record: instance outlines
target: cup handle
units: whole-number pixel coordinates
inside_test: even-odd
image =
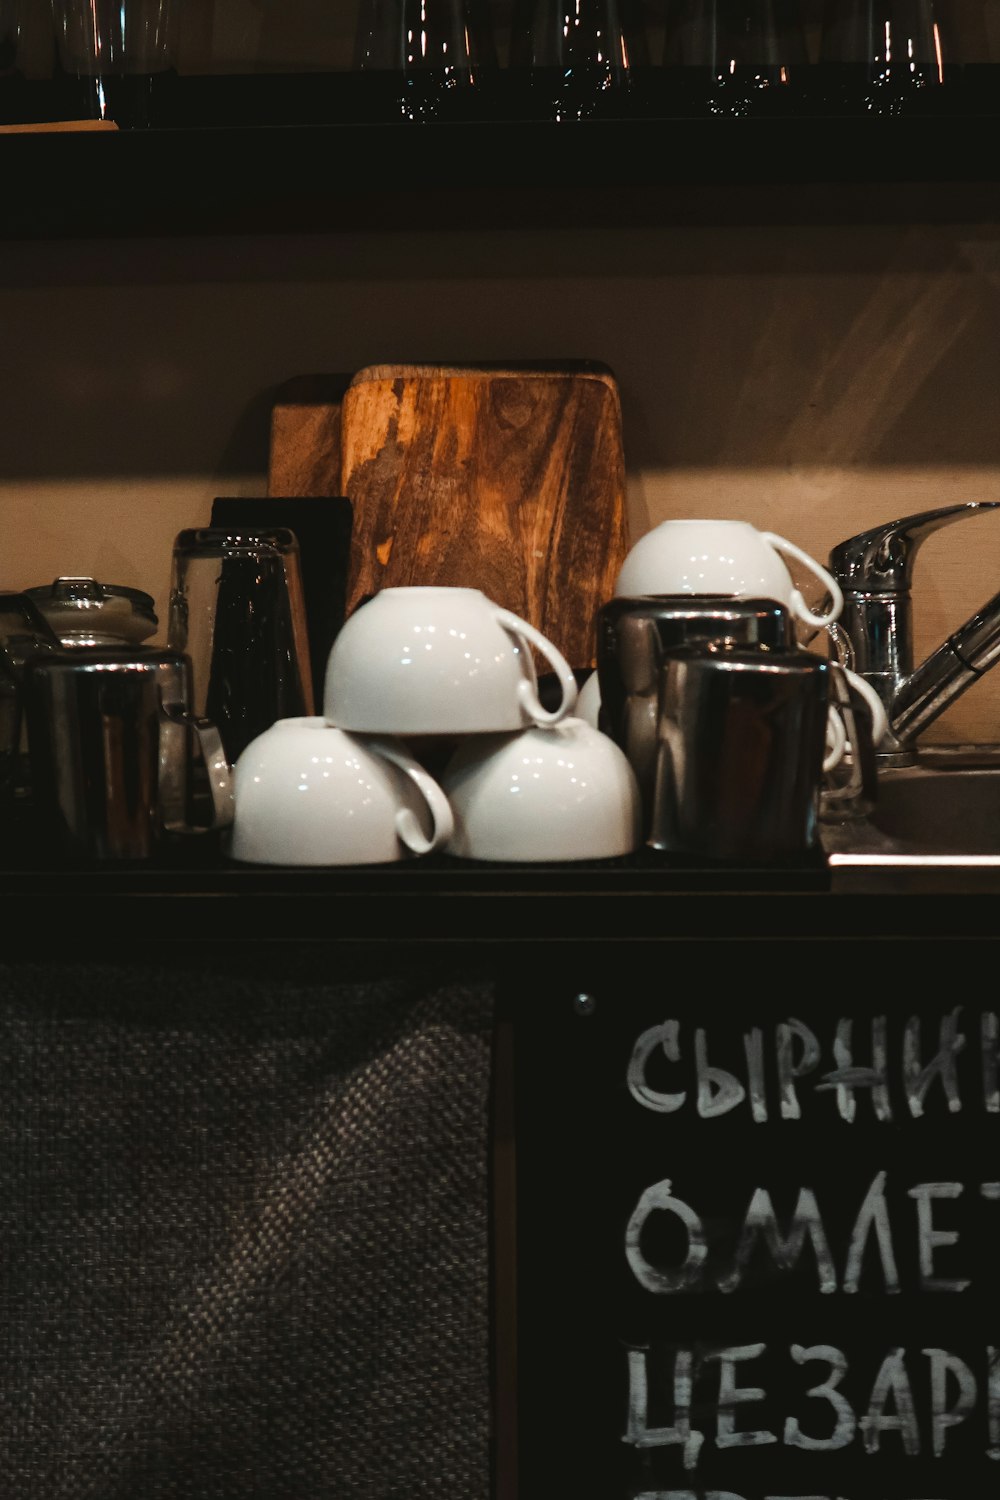
[[[519,684],[518,693],[521,705],[534,724],[541,726],[556,724],[572,712],[577,700],[578,687],[575,675],[569,664],[551,641],[526,621],[511,611],[496,607],[496,618],[503,628],[529,645],[533,645],[554,670],[561,682],[562,698],[558,707],[550,712],[542,707],[537,690],[537,682],[529,656],[529,675]]]
[[[833,770],[841,761],[846,750],[847,738],[846,730],[841,716],[837,708],[832,705],[828,708],[827,725],[826,751],[822,766],[823,773]]]
[[[884,704],[876,691],[867,680],[847,667],[839,667],[850,683],[867,703],[871,714],[871,737],[873,746],[877,747],[888,730],[888,720]]]
[[[872,748],[877,747],[887,730],[888,722],[884,706],[876,691],[863,677],[838,663],[831,663],[833,670],[841,672],[846,680],[866,704],[871,717],[871,728],[870,735]],[[839,708],[830,705],[828,721],[828,747],[822,770],[828,771],[834,768],[842,759],[847,747],[847,734]]]
[[[831,658],[832,665],[842,671],[851,685],[866,703],[871,717],[871,727],[870,736],[873,750],[880,742],[888,730],[887,713],[882,700],[870,683],[853,670],[854,653],[850,639],[844,630],[832,622],[825,630],[833,646],[835,655]]]
[[[849,737],[851,749],[851,766],[848,780],[839,784],[833,779],[824,787],[821,796],[821,816],[830,819],[853,815],[854,811],[864,811],[873,806],[877,798],[878,775],[871,721],[872,707],[869,697],[859,689],[857,676],[839,664],[835,664],[833,679],[836,685],[837,707],[830,705],[829,714],[836,715],[843,728],[845,714],[853,727],[849,732],[845,730],[845,749]],[[833,769],[824,762],[824,772]]]
[[[839,616],[843,607],[843,596],[839,585],[832,575],[807,553],[786,538],[769,531],[765,531],[760,534],[778,552],[794,558],[809,570],[824,586],[831,599],[830,609],[824,614],[817,614],[810,611],[800,591],[793,587],[791,604],[794,611],[802,621],[820,627],[825,627],[833,623]]]
[[[185,755],[172,757],[167,751],[172,739],[168,731],[161,747],[159,793],[163,826],[170,833],[196,833],[208,830],[188,823],[184,792],[186,784],[186,743],[188,734],[194,734],[198,741],[206,771],[212,803],[212,820],[208,827],[212,829],[226,828],[234,821],[234,802],[232,770],[227,759],[219,730],[213,720],[192,714],[177,705],[164,704],[161,711],[167,726],[183,733],[185,741]]]
[[[406,847],[416,855],[428,854],[442,847],[451,837],[454,830],[454,819],[451,806],[443,790],[418,761],[396,746],[384,740],[372,741],[371,748],[402,771],[416,786],[429,810],[432,822],[432,833],[430,839],[425,835],[415,814],[410,807],[400,808],[396,815],[395,824],[398,835]]]

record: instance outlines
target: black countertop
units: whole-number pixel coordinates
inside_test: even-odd
[[[934,887],[918,891],[837,891],[822,853],[795,866],[749,868],[688,862],[644,850],[623,859],[568,864],[486,864],[439,855],[388,865],[345,868],[292,868],[243,865],[228,859],[207,838],[192,859],[189,841],[150,864],[125,863],[71,867],[33,859],[9,860],[1,873],[6,946],[31,950],[41,941],[95,948],[168,939],[206,943],[324,943],[359,952],[425,948],[496,953],[529,947],[598,949],[607,945],[653,945],[834,939],[931,941],[1000,936],[996,894]]]

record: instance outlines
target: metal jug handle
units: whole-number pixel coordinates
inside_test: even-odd
[[[212,719],[192,714],[179,705],[163,704],[161,711],[165,733],[161,733],[160,776],[160,809],[164,830],[173,833],[199,833],[227,827],[234,821],[233,777],[218,728]],[[188,755],[187,742],[192,734],[197,739],[201,757],[205,767],[212,806],[212,820],[207,826],[193,824],[188,820],[186,798]],[[184,755],[170,754],[170,747],[174,740],[173,730],[183,734],[185,742]]]

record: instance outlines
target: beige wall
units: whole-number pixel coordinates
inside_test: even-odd
[[[148,589],[163,617],[172,539],[181,526],[207,523],[214,494],[265,494],[269,410],[275,388],[295,374],[350,371],[371,363],[580,357],[605,361],[616,372],[622,395],[633,538],[666,516],[737,516],[782,532],[823,560],[831,545],[857,528],[940,503],[1000,497],[1000,231],[982,227],[774,228],[551,233],[389,234],[2,246],[0,250],[0,586],[17,589],[76,572]],[[978,516],[928,540],[916,565],[917,644],[924,650],[1000,588],[1000,513]],[[933,739],[1000,739],[1000,671],[978,683],[934,728]]]

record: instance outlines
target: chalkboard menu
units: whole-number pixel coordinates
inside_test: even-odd
[[[1000,1494],[1000,1000],[963,1002],[966,954],[956,944],[946,962],[925,952],[901,968],[899,950],[817,944],[731,950],[725,944],[608,971],[554,982],[515,1026],[517,1205],[519,1497],[590,1496],[604,1500],[971,1500]]]

